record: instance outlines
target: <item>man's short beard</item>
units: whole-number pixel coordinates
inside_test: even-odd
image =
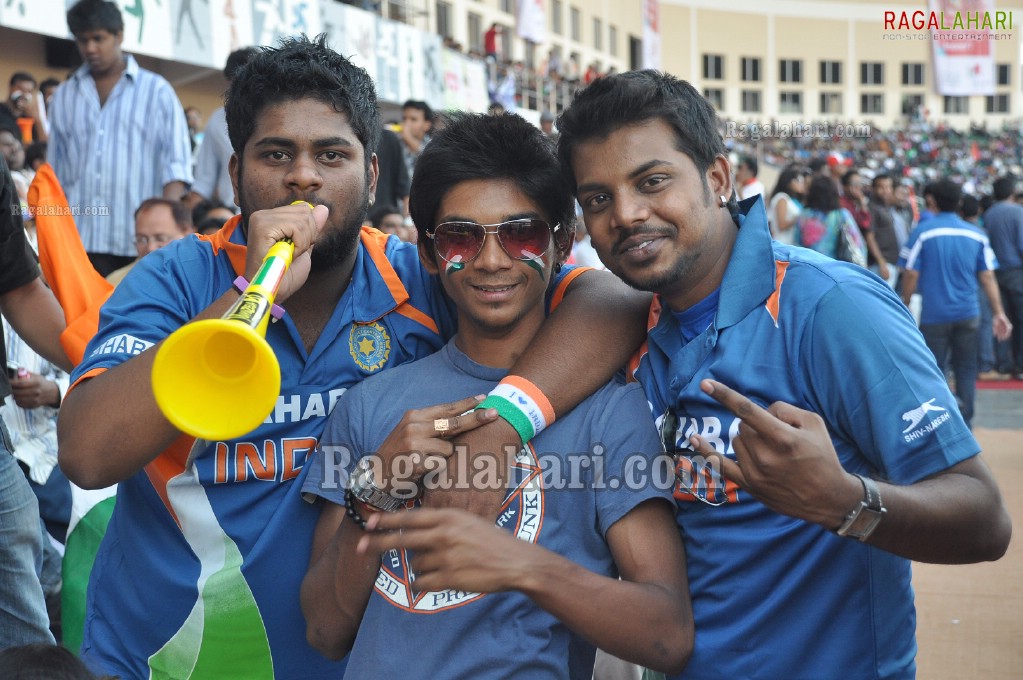
[[[366,218],[368,210],[369,182],[367,177],[357,208],[349,214],[341,229],[332,231],[318,239],[311,253],[311,271],[316,272],[327,270],[345,260],[352,252],[359,241],[362,225]]]

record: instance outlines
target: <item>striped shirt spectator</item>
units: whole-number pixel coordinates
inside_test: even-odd
[[[125,68],[105,103],[101,104],[96,85],[87,64],[78,69],[72,77],[58,88],[53,98],[50,161],[66,193],[70,207],[78,212],[74,215],[86,252],[135,257],[133,211],[147,198],[163,195],[164,185],[174,182],[192,182],[191,157],[187,125],[182,107],[171,85],[161,76],[140,67],[132,56],[125,54]]]

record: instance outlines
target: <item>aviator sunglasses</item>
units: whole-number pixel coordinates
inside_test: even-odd
[[[432,233],[427,232],[427,236],[433,240],[437,254],[447,262],[455,264],[465,264],[477,257],[482,250],[488,234],[494,234],[506,254],[513,259],[527,261],[536,259],[544,255],[550,247],[553,234],[560,229],[561,225],[557,224],[552,228],[545,220],[528,218],[483,225],[472,222],[445,222],[437,225]]]

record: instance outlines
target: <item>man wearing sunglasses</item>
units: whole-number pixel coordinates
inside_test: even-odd
[[[656,292],[646,348],[633,367],[661,424],[666,448],[677,456],[677,520],[684,538],[697,635],[694,652],[682,678],[850,679],[911,678],[915,675],[914,609],[909,560],[956,563],[998,559],[1006,550],[1012,526],[994,481],[944,379],[905,308],[884,281],[860,268],[771,240],[762,198],[734,202],[734,180],[712,107],[692,86],[669,75],[645,70],[603,78],[581,91],[559,121],[559,156],[580,203],[591,240],[605,264],[633,287]]]
[[[331,678],[341,676],[344,665],[324,658],[308,644],[298,596],[319,512],[301,500],[301,473],[339,396],[364,378],[437,351],[454,332],[454,316],[435,279],[422,269],[415,247],[362,227],[377,179],[376,143],[381,126],[373,84],[367,73],[330,49],[321,38],[287,38],[276,48],[261,48],[234,76],[226,96],[225,111],[234,152],[230,168],[241,214],[211,237],[181,239],[141,259],[104,305],[100,324],[60,411],[60,464],[75,483],[91,489],[118,483],[117,502],[91,575],[82,656],[94,670],[127,678]],[[269,247],[285,237],[295,242],[295,257],[277,293],[284,316],[266,330],[266,338],[281,366],[281,390],[271,413],[254,432],[224,441],[191,440],[174,427],[156,406],[151,379],[154,346],[194,318],[220,318],[255,275]],[[577,354],[577,321],[583,317],[602,330],[623,325],[603,298],[610,297],[631,308],[629,290],[621,296],[612,277],[588,271],[575,280],[561,275],[558,290],[567,292],[564,304],[546,323],[511,374],[548,390],[553,413],[562,414],[608,379],[642,335],[625,329],[610,353],[601,356],[601,339],[590,333],[590,348]],[[468,417],[481,427],[458,436],[473,453],[503,451],[503,443],[522,440],[506,419]],[[495,491],[469,489],[434,499],[496,518],[503,497]]]
[[[302,594],[310,639],[326,654],[339,657],[351,649],[346,677],[514,678],[592,678],[595,644],[621,657],[662,670],[677,670],[685,664],[693,634],[681,541],[674,524],[669,484],[655,485],[653,475],[628,481],[628,466],[646,470],[663,461],[641,389],[614,383],[604,386],[519,451],[498,524],[460,511],[407,506],[394,496],[400,481],[390,472],[404,466],[403,484],[411,480],[427,488],[442,486],[439,471],[454,465],[451,437],[459,432],[448,416],[477,406],[475,397],[439,407],[431,405],[489,391],[502,379],[543,323],[556,274],[572,247],[573,204],[552,147],[542,132],[518,116],[456,115],[423,152],[411,187],[411,213],[419,231],[419,253],[425,268],[437,274],[458,312],[458,334],[436,354],[364,381],[343,395],[324,432],[325,454],[312,461],[302,490],[325,501]],[[380,484],[388,482],[392,493],[365,497],[364,473],[371,459]],[[574,459],[585,473],[568,480]]]

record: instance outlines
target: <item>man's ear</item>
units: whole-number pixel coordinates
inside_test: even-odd
[[[375,196],[379,174],[379,167],[377,154],[375,152],[371,157],[368,173],[368,187],[370,195]]]
[[[230,156],[228,170],[232,185],[234,196],[234,204],[240,206],[240,200],[238,187],[240,183],[240,161],[236,153],[232,153],[231,158]]]
[[[439,275],[439,269],[431,240],[427,237],[417,239],[417,244],[420,260],[425,270],[432,275]]]
[[[717,203],[720,196],[724,196],[729,201],[734,190],[732,179],[732,169],[728,160],[724,155],[718,154],[707,169],[705,177],[714,202]]]

